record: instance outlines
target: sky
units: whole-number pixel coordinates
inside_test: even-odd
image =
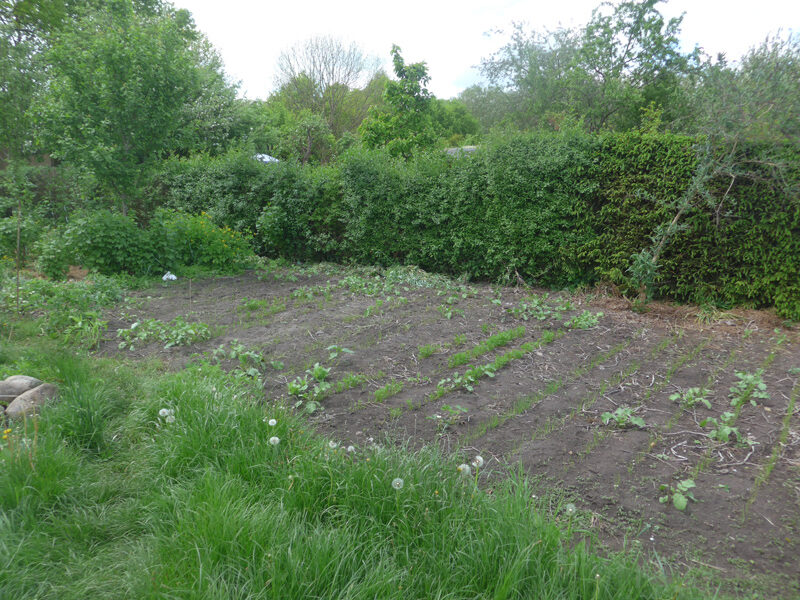
[[[240,97],[266,99],[274,89],[275,66],[279,53],[311,37],[323,35],[340,38],[346,43],[355,42],[367,53],[382,59],[386,73],[391,73],[390,50],[393,43],[399,45],[406,63],[426,61],[431,79],[429,89],[439,98],[455,97],[465,88],[481,81],[478,67],[482,58],[488,58],[507,41],[506,33],[514,21],[526,23],[526,31],[580,26],[588,22],[599,0],[406,0],[397,3],[374,0],[292,0],[278,2],[272,0],[171,0],[175,6],[191,11],[197,26],[218,50],[231,80],[240,82]],[[732,61],[776,31],[800,32],[800,0],[671,0],[658,5],[658,9],[667,19],[685,13],[682,28],[682,45],[687,52],[698,44],[712,57],[723,51]]]

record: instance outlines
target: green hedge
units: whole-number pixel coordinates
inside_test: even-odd
[[[168,205],[190,212],[208,211],[216,223],[253,235],[258,252],[301,260],[323,259],[387,265],[411,262],[427,270],[493,280],[515,280],[517,273],[528,282],[558,287],[608,280],[633,290],[628,271],[632,255],[650,246],[656,229],[669,221],[696,168],[695,139],[681,135],[635,132],[599,136],[573,131],[513,136],[487,143],[473,154],[453,157],[440,152],[422,153],[405,162],[378,150],[352,149],[332,167],[304,167],[292,162],[263,165],[241,152],[215,159],[199,158],[172,161],[160,178],[159,194]],[[703,303],[776,306],[782,316],[800,320],[800,200],[757,176],[737,178],[728,202],[720,211],[701,203],[681,220],[683,228],[670,241],[661,257],[656,290],[658,296]],[[796,166],[789,176],[796,190],[800,179],[800,147],[784,148],[785,162]],[[731,180],[721,178],[713,183],[723,192]]]

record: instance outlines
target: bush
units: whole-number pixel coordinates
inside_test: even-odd
[[[151,248],[157,249],[159,266],[165,270],[179,266],[187,266],[198,265],[223,270],[236,268],[247,258],[252,255],[252,250],[245,236],[227,227],[220,228],[213,224],[208,214],[190,215],[174,211],[160,210],[151,221],[147,234],[150,240]]]
[[[144,230],[140,228],[132,217],[108,210],[79,213],[68,225],[64,234],[65,242],[77,264],[81,264],[87,268],[108,275],[117,273],[146,274],[156,273],[160,266],[157,260],[157,256],[149,242],[148,236]]]

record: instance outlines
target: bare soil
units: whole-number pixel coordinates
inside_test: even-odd
[[[639,548],[644,556],[695,581],[719,583],[725,592],[744,597],[800,597],[800,335],[767,311],[700,312],[697,308],[654,303],[644,315],[632,311],[626,299],[604,294],[548,294],[542,290],[442,283],[426,288],[404,280],[392,286],[378,272],[320,265],[311,268],[273,269],[199,281],[178,281],[135,294],[110,316],[109,333],[99,352],[118,354],[115,331],[145,317],[169,321],[179,316],[209,324],[216,337],[200,344],[166,349],[154,344],[125,354],[138,358],[157,356],[173,369],[199,359],[212,360],[213,349],[238,343],[261,355],[265,402],[295,403],[286,386],[317,363],[332,368],[327,378],[333,385],[310,418],[321,433],[343,444],[405,443],[412,447],[435,443],[468,459],[479,453],[487,460],[480,476],[488,490],[495,479],[520,465],[535,483],[535,493],[574,502],[579,510],[575,529],[612,549]],[[523,325],[525,335],[457,366],[450,366],[454,354],[471,350],[492,335]],[[736,412],[735,426],[741,441],[718,442],[700,422],[727,411]],[[731,403],[742,373],[759,373],[770,397],[747,399],[738,410]],[[696,487],[685,511],[660,501],[661,487],[692,478]],[[469,366],[484,365],[517,348],[512,360],[465,388],[457,383]],[[601,415],[628,406],[646,427],[605,424]],[[690,388],[702,388],[711,410],[699,403],[691,407],[669,398]],[[604,314],[589,328],[568,327],[567,320],[586,311]],[[375,392],[393,381],[400,391],[377,402]],[[520,310],[533,296],[545,307],[536,314]],[[334,344],[352,350],[331,360],[328,348]],[[232,369],[239,363],[223,359],[223,365]],[[570,299],[570,309],[556,309]]]

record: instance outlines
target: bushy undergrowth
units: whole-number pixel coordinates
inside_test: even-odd
[[[63,278],[69,264],[79,264],[106,275],[125,273],[135,275],[161,274],[168,270],[177,270],[183,266],[202,266],[224,271],[238,268],[253,253],[245,236],[228,228],[215,225],[207,214],[193,215],[167,210],[157,210],[147,227],[141,227],[132,217],[108,210],[100,210],[75,215],[66,227],[50,231],[39,240],[37,265],[42,272],[53,278]]]
[[[49,348],[24,345],[0,355],[0,376],[26,369],[28,373],[57,382],[65,394],[62,404],[45,410],[38,421],[14,424],[2,442],[0,477],[0,596],[18,598],[154,597],[265,598],[673,598],[693,596],[690,591],[668,586],[642,572],[632,556],[601,557],[570,540],[554,519],[582,521],[552,499],[535,499],[527,481],[516,474],[493,484],[491,494],[456,470],[456,462],[429,449],[418,452],[375,446],[345,449],[312,433],[304,420],[271,403],[262,404],[257,385],[204,364],[166,375],[96,359],[63,357],[53,361]]]

